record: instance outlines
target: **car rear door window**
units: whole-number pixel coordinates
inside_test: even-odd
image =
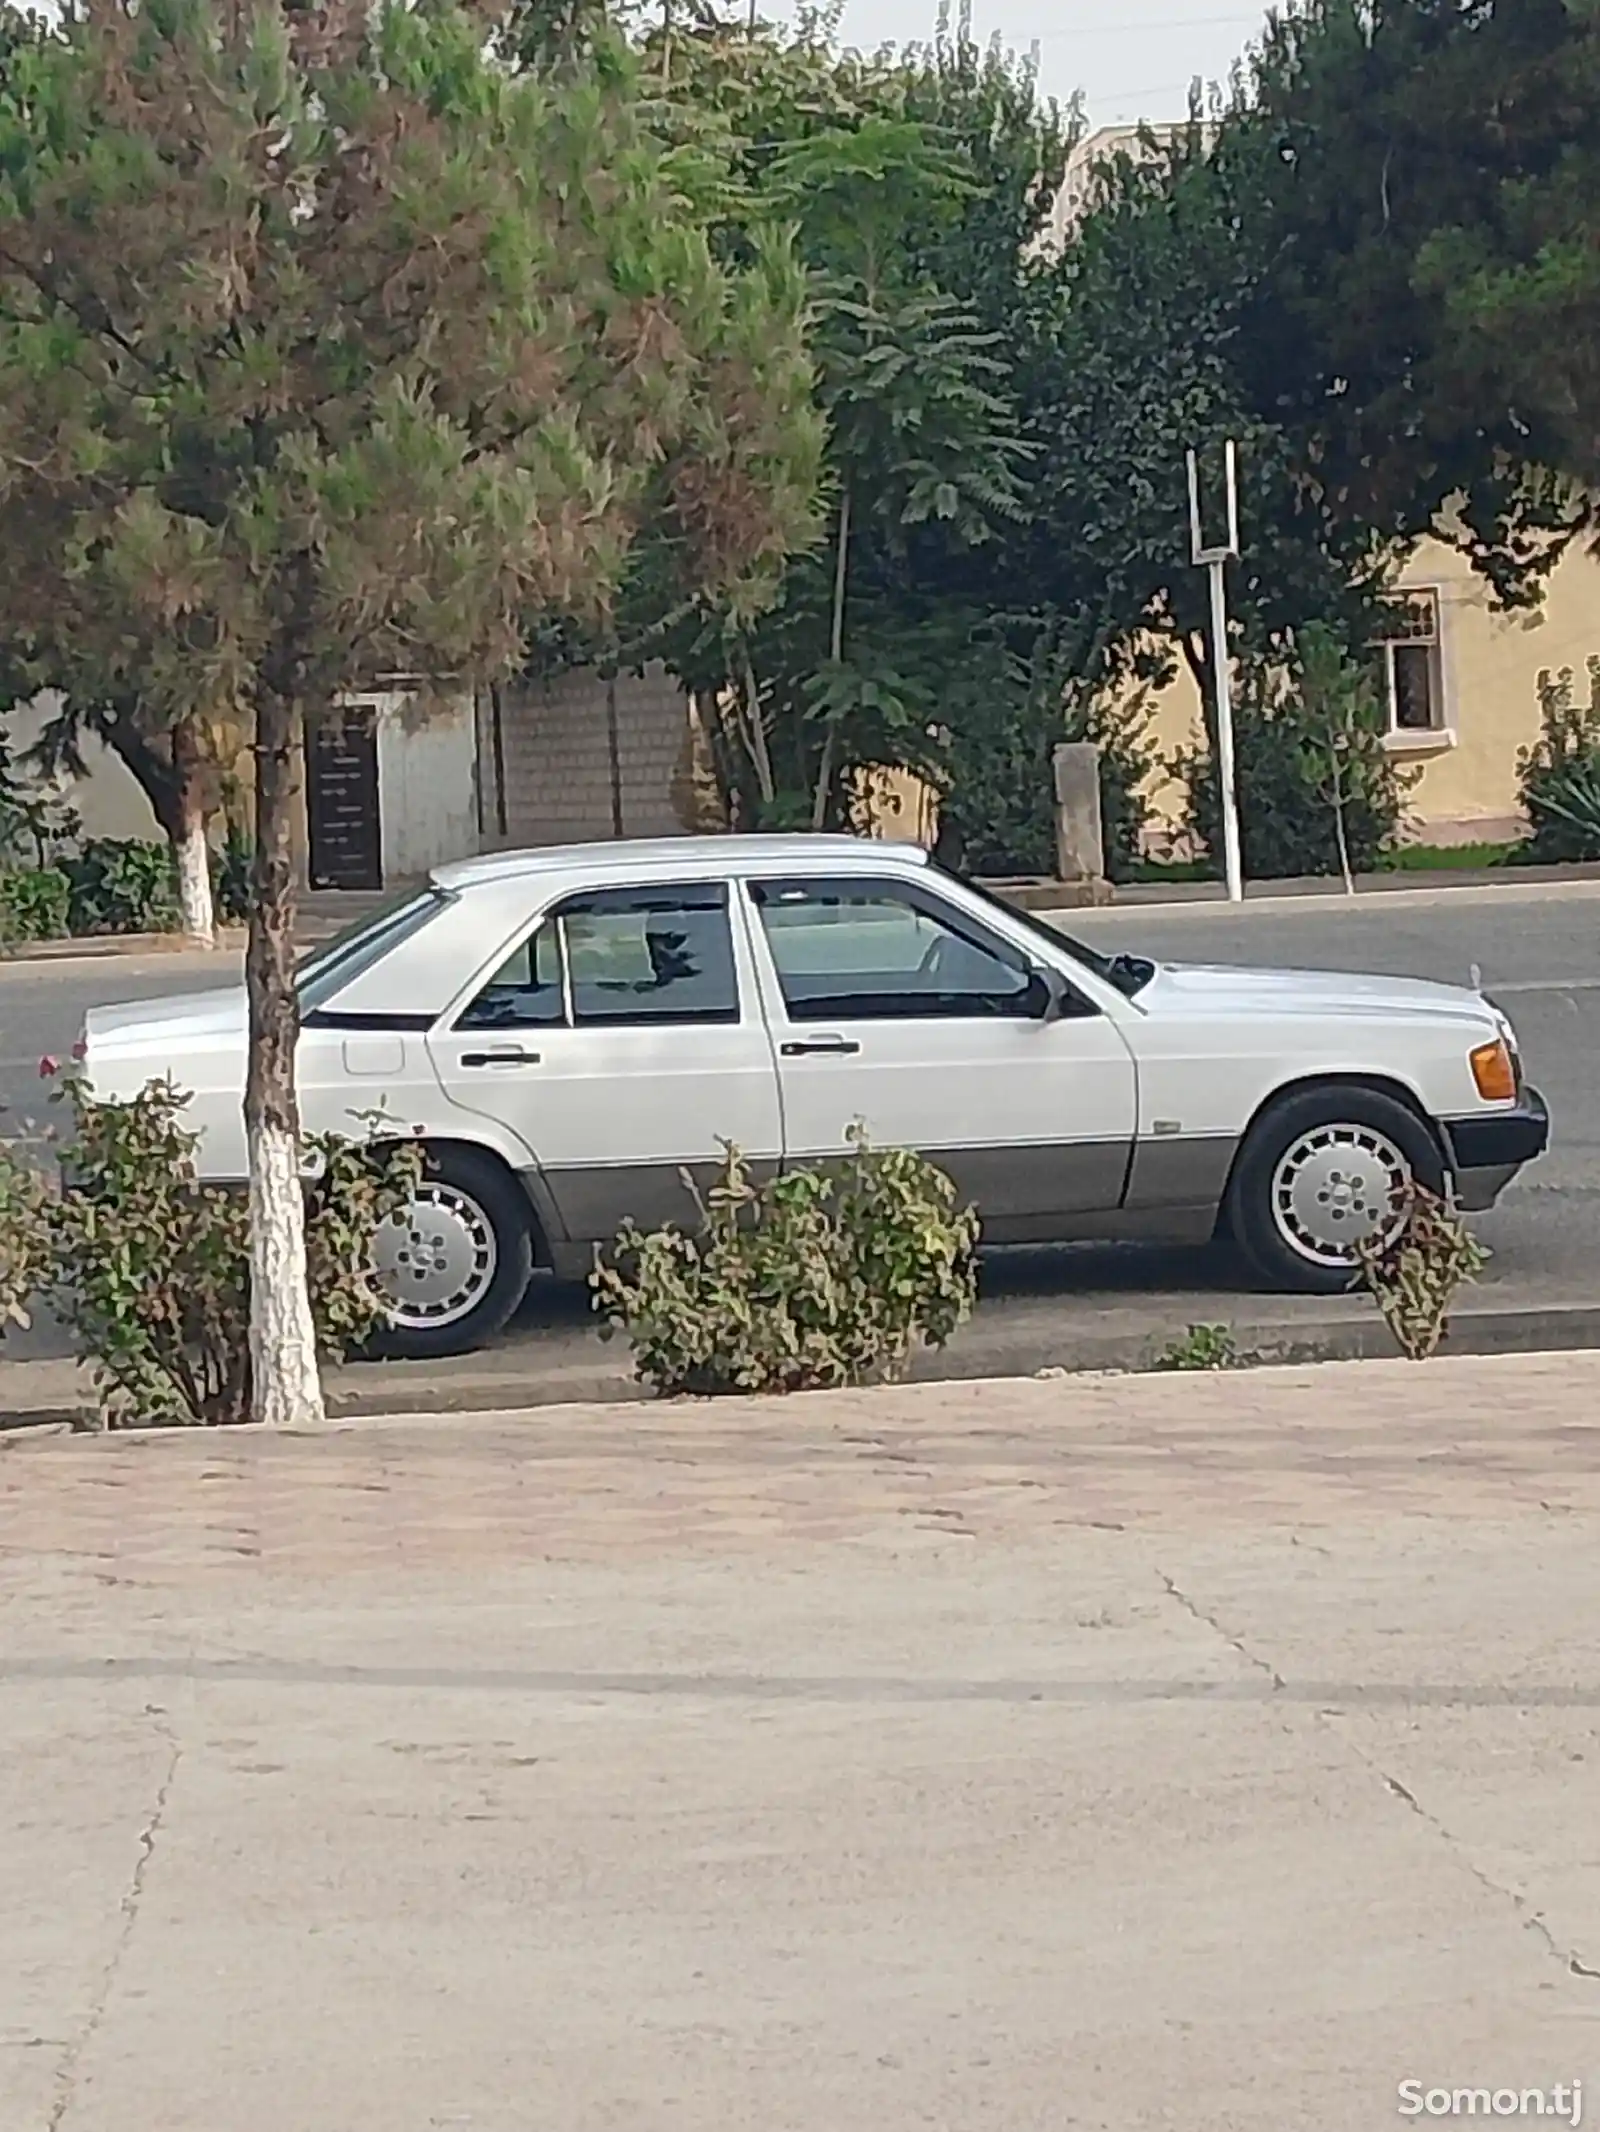
[[[606,890],[570,897],[557,906],[500,967],[459,1018],[460,1027],[693,1025],[737,1023],[741,1017],[726,883]]]
[[[558,911],[567,964],[573,1024],[737,1023],[740,1011],[726,883],[660,889],[619,889],[571,898]]]
[[[750,885],[790,1021],[1016,1017],[1030,1013],[1035,981],[1024,956],[911,884],[854,879],[757,881]]]

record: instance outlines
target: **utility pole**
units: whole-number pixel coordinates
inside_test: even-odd
[[[1209,572],[1213,667],[1216,697],[1218,769],[1223,829],[1225,877],[1229,901],[1243,901],[1243,872],[1239,823],[1226,606],[1226,566],[1240,555],[1236,444],[1230,439],[1225,445],[1226,541],[1221,545],[1206,546],[1201,505],[1198,454],[1191,448],[1187,454],[1192,563]]]

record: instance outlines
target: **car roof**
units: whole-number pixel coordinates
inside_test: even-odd
[[[590,879],[659,869],[719,879],[753,868],[765,871],[790,865],[813,866],[819,863],[849,871],[928,864],[928,852],[919,844],[835,834],[725,834],[647,839],[625,839],[504,852],[449,863],[433,869],[430,878],[440,888],[450,891],[578,870]]]

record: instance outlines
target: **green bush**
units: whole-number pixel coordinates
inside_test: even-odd
[[[152,1082],[131,1102],[97,1102],[71,1074],[60,1091],[71,1113],[72,1131],[61,1150],[55,1189],[44,1189],[22,1157],[0,1145],[0,1303],[14,1316],[35,1299],[47,1303],[93,1368],[108,1424],[226,1424],[249,1420],[251,1404],[247,1198],[243,1192],[199,1180],[194,1160],[198,1137],[183,1125],[184,1096],[166,1082]],[[379,1223],[405,1204],[420,1174],[421,1150],[415,1142],[328,1140],[313,1142],[321,1170],[307,1190],[307,1246],[314,1321],[324,1355],[337,1359],[363,1344],[383,1323],[384,1309],[370,1266],[370,1242]]]
[[[70,886],[66,873],[58,867],[33,867],[0,873],[0,948],[9,943],[55,939],[68,933]]]
[[[0,1339],[9,1326],[26,1326],[30,1321],[29,1304],[42,1283],[50,1261],[50,1230],[48,1218],[48,1194],[43,1177],[31,1166],[12,1158],[4,1143],[0,1141]]]
[[[1247,665],[1239,676],[1234,712],[1236,774],[1244,872],[1254,880],[1340,874],[1345,858],[1354,874],[1374,871],[1397,842],[1404,816],[1404,787],[1383,745],[1384,723],[1376,689],[1369,676],[1325,630],[1307,630],[1292,671]],[[1219,780],[1208,749],[1180,754],[1169,767],[1188,789],[1184,827],[1220,871],[1223,847]]]
[[[1361,1277],[1403,1354],[1416,1362],[1434,1356],[1448,1329],[1449,1312],[1459,1287],[1479,1275],[1491,1255],[1471,1234],[1454,1210],[1422,1185],[1411,1184],[1399,1225],[1391,1236],[1359,1248]]]
[[[661,1395],[786,1392],[891,1381],[903,1373],[917,1345],[943,1346],[971,1313],[976,1291],[977,1216],[958,1207],[956,1187],[945,1174],[913,1152],[871,1150],[859,1126],[849,1134],[849,1152],[835,1165],[791,1170],[757,1185],[738,1151],[729,1145],[719,1180],[703,1198],[685,1176],[701,1212],[697,1236],[672,1227],[646,1235],[630,1222],[592,1276],[595,1309],[631,1340],[637,1374]]]
[[[969,874],[991,877],[1053,877],[1057,866],[1053,750],[1060,743],[1085,740],[1098,746],[1105,861],[1108,879],[1121,882],[1135,878],[1148,811],[1143,788],[1157,760],[1148,738],[1149,711],[1142,697],[1121,705],[1086,696],[1053,646],[1043,645],[1026,658],[1007,657],[997,665],[977,665],[968,685],[955,673],[939,707],[946,737],[940,776],[942,849]]]
[[[1520,797],[1531,833],[1515,854],[1522,863],[1560,864],[1600,860],[1600,655],[1587,660],[1588,703],[1576,703],[1572,668],[1541,672],[1537,682],[1542,726],[1538,740],[1518,755]]]
[[[179,921],[174,855],[167,841],[100,838],[86,840],[66,865],[70,885],[69,929],[74,936],[172,931]]]
[[[252,897],[253,842],[241,828],[231,822],[227,826],[223,843],[211,851],[212,886],[217,922],[227,925],[242,925],[248,922]]]

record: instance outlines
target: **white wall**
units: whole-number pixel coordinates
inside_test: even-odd
[[[141,787],[117,755],[91,735],[81,745],[87,776],[72,782],[70,795],[86,836],[128,839],[161,840],[163,835]],[[14,762],[34,743],[58,706],[60,698],[54,691],[42,693],[31,705],[19,706],[6,720],[6,737]]]
[[[470,693],[433,702],[424,712],[402,692],[389,692],[373,697],[378,706],[378,769],[383,871],[386,884],[424,873],[432,866],[478,853],[479,847],[476,789],[476,734],[473,699]]]

